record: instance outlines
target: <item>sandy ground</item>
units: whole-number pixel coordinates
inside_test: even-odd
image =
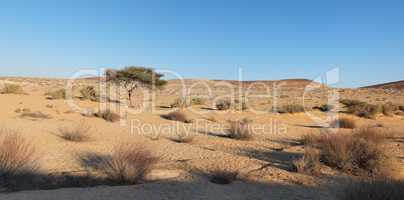
[[[126,124],[107,122],[99,118],[89,117],[73,112],[64,100],[48,100],[43,94],[48,90],[56,87],[52,81],[41,83],[22,79],[26,82],[13,81],[24,86],[27,95],[0,94],[0,127],[17,130],[36,146],[40,170],[46,173],[76,173],[84,170],[77,161],[77,155],[85,152],[108,153],[117,145],[129,141],[135,141],[147,146],[161,159],[149,178],[149,182],[141,185],[112,187],[102,186],[90,188],[67,188],[45,191],[25,191],[0,195],[0,199],[63,199],[116,199],[120,200],[149,199],[153,200],[172,199],[314,199],[333,199],[333,190],[328,186],[339,180],[328,177],[314,177],[293,172],[291,162],[301,156],[304,150],[302,146],[296,145],[296,141],[305,134],[320,132],[321,130],[311,116],[326,120],[328,116],[318,111],[312,111],[309,116],[305,114],[276,114],[267,111],[259,114],[250,111],[240,112],[224,112],[208,109],[204,106],[193,107],[197,112],[186,111],[196,121],[190,125],[164,119],[159,116],[170,111],[166,106],[176,98],[178,94],[172,94],[176,87],[170,85],[158,98],[155,112],[145,112],[127,115]],[[235,120],[244,118],[252,119],[254,124],[265,129],[256,129],[254,141],[242,141],[219,137],[211,134],[222,134],[227,120]],[[67,142],[58,136],[60,127],[71,127],[81,123],[91,124],[91,141],[79,143]],[[202,173],[216,168],[240,171],[241,180],[228,185],[217,185],[210,182]],[[381,116],[374,120],[354,117],[360,126],[374,126],[381,123],[386,129],[404,130],[404,117],[400,116],[389,117]],[[399,162],[399,176],[404,177],[404,150],[402,140],[389,143]],[[33,112],[40,111],[49,115],[49,119],[22,118],[15,110],[25,108]],[[169,139],[179,132],[185,132],[194,136],[192,143],[175,143]],[[82,107],[98,109],[100,105],[95,102],[76,100],[77,104]],[[257,100],[254,104],[262,110],[269,110],[268,105],[261,103]],[[401,92],[394,101],[402,100]],[[312,105],[322,101],[313,100]],[[292,90],[288,96],[293,97],[294,93]],[[214,122],[208,119],[215,118]]]

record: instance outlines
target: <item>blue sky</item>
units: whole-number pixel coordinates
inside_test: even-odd
[[[29,1],[9,0],[0,0],[0,75],[67,77],[81,68],[111,67],[116,68],[130,65],[145,66],[175,71],[188,78],[238,79],[238,67],[243,67],[244,78],[250,80],[297,78],[306,78],[313,79],[335,67],[341,67],[341,79],[340,86],[353,87],[404,79],[404,1],[336,1],[286,0],[282,1],[258,0],[245,1],[229,0],[134,0],[130,1],[76,0],[57,1],[45,0]]]

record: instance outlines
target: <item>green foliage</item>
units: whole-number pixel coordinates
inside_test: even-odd
[[[128,67],[124,67],[126,68],[120,70],[116,70],[110,69],[106,71],[106,75],[107,81],[116,82],[114,83],[124,84],[122,85],[126,88],[131,86],[128,85],[134,86],[133,84],[138,85],[135,87],[144,86],[149,87],[154,86],[161,87],[159,86],[163,86],[168,82],[160,79],[165,75],[157,73],[152,69],[150,68],[130,66]]]

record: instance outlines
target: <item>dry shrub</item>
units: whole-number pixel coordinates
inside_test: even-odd
[[[313,147],[319,150],[321,162],[326,165],[339,170],[356,175],[374,176],[387,175],[392,171],[391,158],[384,145],[386,139],[378,133],[368,128],[366,129],[361,129],[350,134],[332,133],[322,134],[318,136],[311,136],[309,140],[306,138],[307,141],[306,145]]]
[[[347,110],[347,112],[355,115],[360,117],[369,118],[374,118],[376,115],[377,114],[382,112],[382,107],[377,105],[369,104],[368,103],[355,100],[350,100],[344,99],[346,100],[342,100],[339,102],[343,104],[346,106]]]
[[[108,109],[104,110],[101,110],[94,114],[94,116],[98,117],[110,122],[116,122],[120,120],[120,116],[117,114]]]
[[[404,106],[402,105],[401,105],[398,107],[400,111],[404,111]]]
[[[302,105],[296,104],[289,104],[285,105],[277,111],[280,113],[300,113],[305,111],[305,109]]]
[[[88,124],[82,123],[80,123],[80,124],[72,128],[66,127],[60,128],[59,131],[61,135],[59,136],[65,140],[73,142],[80,142],[87,141],[90,139],[89,132],[91,128]]]
[[[164,118],[169,120],[182,122],[185,123],[192,123],[193,121],[190,117],[183,112],[181,111],[174,111],[162,116]]]
[[[300,159],[293,161],[293,165],[296,172],[300,173],[317,175],[320,174],[321,169],[320,156],[320,155],[317,149],[311,148],[306,148],[303,157]]]
[[[226,136],[233,139],[245,140],[252,139],[253,137],[253,133],[251,125],[251,121],[247,119],[244,119],[240,121],[229,121],[230,125],[226,132],[228,133]]]
[[[1,90],[0,93],[3,94],[24,94],[24,92],[21,86],[20,85],[12,84],[4,84],[4,86]]]
[[[392,115],[397,111],[399,110],[399,106],[395,105],[391,103],[387,103],[385,104],[384,104],[381,106],[383,114],[388,116]]]
[[[193,97],[191,100],[191,104],[194,105],[204,105],[207,101],[206,99],[199,97]]]
[[[58,89],[60,90],[51,91],[44,94],[47,96],[48,96],[49,99],[66,99],[66,90],[64,89]]]
[[[221,169],[217,169],[209,172],[208,177],[209,175],[210,182],[223,185],[230,184],[236,180],[239,174],[239,172],[235,171],[230,171]]]
[[[376,180],[368,180],[354,181],[344,185],[338,192],[336,196],[338,200],[402,200],[404,196],[404,182],[399,180],[381,179]]]
[[[354,119],[350,118],[339,118],[341,119],[337,119],[331,122],[330,127],[335,128],[341,128],[352,129],[356,128],[356,121],[355,123]]]
[[[151,151],[148,150],[143,146],[139,144],[135,144],[125,143],[115,147],[111,155],[106,156],[97,154],[89,154],[82,156],[79,158],[81,162],[85,167],[95,171],[106,177],[110,181],[117,184],[135,184],[143,182],[145,179],[146,175],[150,173],[153,167],[159,159],[152,155]]]
[[[99,101],[100,99],[100,97],[98,93],[95,88],[96,87],[91,86],[87,86],[83,88],[80,91],[80,93],[83,99],[94,101]]]
[[[231,108],[232,104],[233,103],[229,100],[221,100],[216,103],[216,108],[219,110],[227,110]]]
[[[37,171],[37,166],[34,164],[36,160],[34,156],[35,152],[34,146],[27,141],[16,133],[11,133],[8,131],[2,130],[2,137],[0,140],[0,186],[7,188],[14,188],[22,183],[27,182],[26,177],[36,173]]]
[[[314,109],[317,109],[323,112],[328,112],[332,110],[333,108],[334,110],[334,105],[327,104],[323,104],[320,106],[314,107]]]
[[[39,111],[35,112],[24,112],[19,116],[23,118],[29,117],[27,118],[43,119],[51,119],[52,117],[50,115],[43,113]]]
[[[173,103],[171,103],[170,107],[173,108],[186,108],[191,106],[191,102],[188,102],[190,101],[186,99],[188,98],[178,98],[176,99],[175,99]]]

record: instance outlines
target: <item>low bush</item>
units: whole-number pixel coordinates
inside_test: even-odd
[[[99,101],[100,99],[100,97],[98,93],[95,88],[96,87],[91,86],[87,86],[83,88],[80,91],[80,93],[83,99],[94,101]]]
[[[360,117],[369,118],[374,118],[376,115],[377,114],[382,112],[382,110],[381,106],[377,105],[369,104],[368,103],[355,100],[345,100],[347,99],[339,101],[346,106],[347,110],[348,113],[353,114]]]
[[[338,200],[401,200],[404,196],[404,181],[385,179],[378,179],[376,180],[367,180],[353,181],[347,184],[344,184],[338,192],[336,196]]]
[[[305,108],[301,105],[297,104],[288,104],[286,105],[285,105],[278,110],[279,113],[298,113],[305,112]]]
[[[227,130],[227,134],[226,136],[233,139],[243,140],[247,140],[253,138],[253,131],[251,125],[251,121],[248,120],[248,119],[244,119],[240,121],[230,121],[229,127]]]
[[[202,105],[206,104],[206,99],[199,97],[193,97],[191,100],[191,104],[194,105]]]
[[[320,159],[322,163],[330,167],[349,173],[356,175],[374,176],[383,175],[388,175],[392,170],[391,162],[392,157],[388,152],[384,145],[385,143],[384,137],[372,129],[367,128],[355,131],[351,134],[335,133],[330,133],[307,137],[305,145],[315,148],[319,150]]]
[[[126,143],[115,147],[111,155],[87,154],[80,156],[79,159],[82,165],[89,170],[95,171],[101,174],[106,177],[109,181],[118,184],[136,184],[140,183],[144,181],[147,174],[149,174],[158,160],[158,158],[152,155],[151,151],[148,150],[143,146],[139,144],[134,144]]]
[[[75,142],[80,142],[87,141],[90,139],[89,132],[91,128],[89,125],[82,123],[72,128],[66,127],[64,127],[59,129],[60,135],[61,138],[68,141]]]
[[[232,104],[233,103],[229,100],[221,100],[216,103],[216,108],[219,110],[229,110],[231,108]]]
[[[399,110],[399,106],[395,105],[391,103],[387,103],[385,104],[384,104],[381,106],[383,114],[388,116],[392,115],[397,111]]]
[[[43,119],[49,119],[53,118],[49,115],[41,112],[40,111],[34,112],[26,111],[28,112],[23,112],[20,116],[20,117],[25,118]]]
[[[337,119],[331,122],[330,127],[335,128],[341,128],[352,129],[356,128],[356,123],[353,119],[349,118],[339,118],[341,119]]]
[[[402,105],[400,105],[399,108],[400,111],[404,111],[404,106]]]
[[[44,94],[47,96],[48,96],[49,99],[66,99],[66,90],[64,89],[58,89],[60,90],[51,91]]]
[[[185,98],[178,98],[172,103],[171,103],[170,107],[173,108],[186,108],[191,106],[191,102]]]
[[[299,173],[310,174],[316,175],[320,174],[321,169],[320,156],[320,155],[317,149],[311,148],[305,148],[305,152],[302,158],[301,158],[292,162],[295,171]]]
[[[35,164],[36,160],[35,156],[35,147],[30,143],[16,133],[12,133],[6,132],[3,129],[0,141],[0,186],[11,190],[15,189],[23,184],[29,184],[30,180],[26,178],[30,177],[38,171],[37,167]]]
[[[20,85],[12,84],[4,84],[4,85],[0,92],[2,94],[24,94],[24,92],[21,86]]]
[[[108,109],[104,110],[101,110],[94,114],[96,117],[101,118],[107,121],[112,122],[116,122],[120,120],[120,115],[117,114]]]
[[[168,120],[177,121],[185,123],[192,123],[193,121],[190,117],[183,112],[181,111],[173,111],[175,112],[171,112],[165,115],[162,115],[162,117]]]
[[[320,106],[314,108],[317,109],[323,112],[328,112],[332,110],[333,108],[334,110],[334,105],[327,104],[323,104]]]

